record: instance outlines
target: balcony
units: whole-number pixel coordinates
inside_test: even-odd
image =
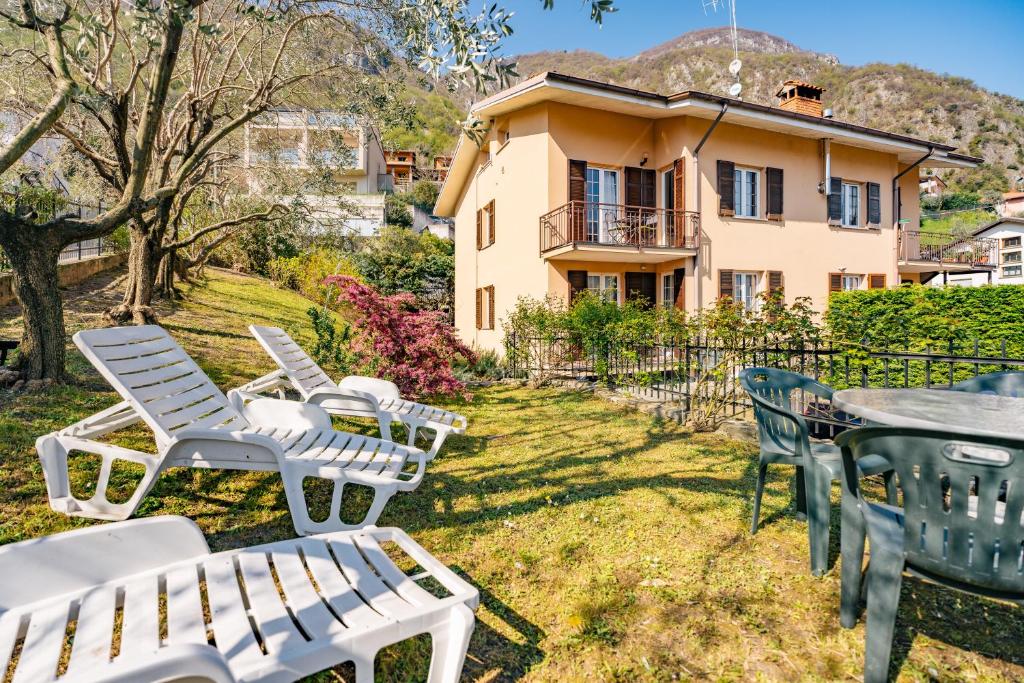
[[[700,220],[698,213],[665,209],[612,204],[572,201],[540,217],[540,249],[542,257],[549,260],[566,260],[591,259],[604,261],[657,263],[695,255],[699,246]]]
[[[956,271],[968,271],[993,269],[997,262],[997,240],[983,238],[963,237],[941,233],[900,229],[898,238],[899,242],[898,250],[899,270],[903,272]]]

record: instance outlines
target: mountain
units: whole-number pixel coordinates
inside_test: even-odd
[[[943,175],[959,189],[981,192],[989,197],[1009,188],[1024,170],[1024,101],[983,89],[967,78],[935,73],[907,64],[841,65],[835,56],[804,50],[783,38],[766,33],[741,29],[737,35],[743,66],[740,74],[744,100],[767,105],[776,105],[775,91],[786,79],[795,78],[825,87],[824,106],[832,108],[837,119],[957,146],[963,152],[985,158],[985,167],[971,171],[947,172]],[[733,58],[731,33],[728,28],[693,31],[629,57],[613,58],[590,51],[544,51],[515,57],[521,80],[542,71],[553,71],[634,88],[668,94],[689,89],[725,94],[733,80],[726,67]]]

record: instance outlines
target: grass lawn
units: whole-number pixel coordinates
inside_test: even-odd
[[[452,404],[470,419],[469,435],[450,439],[417,491],[393,497],[379,524],[400,526],[479,588],[483,599],[463,679],[477,681],[860,680],[864,626],[847,631],[838,624],[838,566],[820,580],[809,575],[806,525],[795,521],[786,469],[777,470],[766,491],[761,532],[748,534],[756,448],[714,435],[696,435],[580,393],[502,385],[478,390],[471,402]],[[902,681],[1024,681],[1024,613],[1019,609],[906,581],[900,608],[895,653]],[[162,322],[223,389],[231,388],[270,370],[271,364],[245,329],[251,321],[278,324],[308,342],[305,300],[254,279],[213,272],[205,286],[188,289],[184,302],[161,308]],[[116,397],[75,351],[69,364],[80,383],[35,394],[0,395],[0,544],[93,523],[50,512],[33,440],[112,403]],[[215,550],[294,536],[278,475],[179,469],[163,474],[139,514],[183,514],[199,522]],[[378,680],[424,680],[430,645],[422,639],[382,652]],[[101,278],[67,293],[70,331],[99,324],[99,313],[117,292]],[[16,310],[0,310],[0,337],[17,333]],[[134,430],[119,438],[135,447],[145,443],[145,432]],[[833,557],[838,553],[838,518],[833,516]],[[336,680],[343,672],[318,675],[317,680]],[[368,425],[346,422],[345,428],[368,429]],[[73,474],[84,482],[87,468]]]

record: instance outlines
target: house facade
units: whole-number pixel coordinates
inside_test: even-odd
[[[1024,191],[1014,191],[1001,194],[1001,199],[996,206],[997,214],[1002,217],[1011,217],[1024,216]]]
[[[434,213],[455,218],[456,244],[455,322],[462,338],[483,348],[501,348],[501,323],[520,296],[570,298],[584,288],[621,303],[631,298],[693,312],[726,295],[749,306],[757,306],[757,293],[780,288],[788,301],[807,296],[822,311],[831,291],[891,286],[937,269],[928,250],[919,250],[918,167],[972,167],[979,160],[956,154],[951,147],[838,122],[823,116],[819,88],[793,81],[783,85],[780,107],[767,107],[697,92],[663,96],[548,72],[475,104],[473,114],[491,124],[483,145],[461,138]]]
[[[244,161],[246,168],[253,170],[249,175],[249,191],[259,192],[258,169],[262,166],[290,172],[330,173],[335,193],[303,193],[303,199],[324,222],[341,222],[354,232],[367,236],[376,234],[385,222],[385,194],[392,190],[393,180],[388,173],[384,153],[377,130],[372,126],[355,122],[350,117],[333,112],[283,109],[268,112],[246,125],[244,141]]]

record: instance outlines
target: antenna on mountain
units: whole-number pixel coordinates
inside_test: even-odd
[[[719,7],[723,7],[727,4],[727,0],[702,0],[702,7],[706,16],[709,8],[716,13]]]
[[[706,15],[709,7],[716,13],[719,7],[728,7],[730,11],[730,28],[734,58],[730,63],[728,69],[730,73],[734,77],[735,81],[728,89],[730,96],[738,98],[742,91],[742,85],[740,81],[739,74],[742,67],[742,62],[739,58],[738,41],[738,29],[736,19],[736,0],[702,0],[702,6]]]

